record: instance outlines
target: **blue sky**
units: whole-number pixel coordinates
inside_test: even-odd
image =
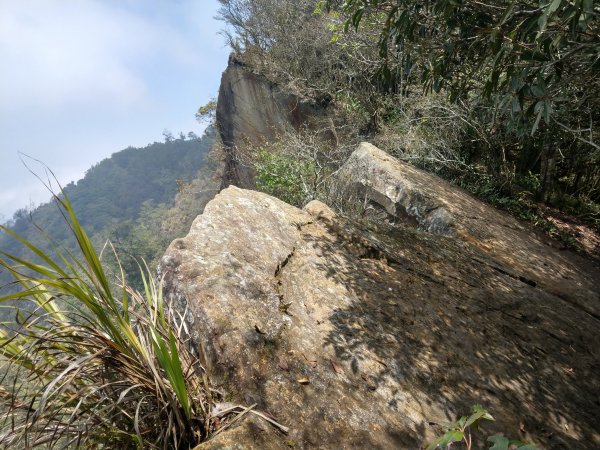
[[[223,37],[217,34],[223,24],[214,19],[218,6],[217,0],[0,0],[0,222],[9,219],[17,208],[46,201],[49,196],[36,178],[28,172],[19,159],[20,152],[42,160],[52,169],[63,184],[80,179],[91,165],[128,146],[142,146],[162,139],[163,130],[201,133],[204,128],[193,119],[197,108],[216,96],[221,74],[227,63],[228,50]]]

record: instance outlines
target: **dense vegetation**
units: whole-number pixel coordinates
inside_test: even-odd
[[[219,181],[212,178],[216,167],[216,161],[210,160],[215,144],[216,132],[210,127],[201,139],[191,134],[187,139],[182,135],[177,139],[167,136],[164,143],[153,143],[144,148],[129,148],[116,153],[89,169],[83,179],[64,187],[64,192],[69,198],[82,226],[86,229],[96,249],[100,252],[109,238],[116,249],[131,286],[143,289],[138,264],[144,260],[153,268],[169,243],[176,237],[184,235],[193,219],[215,193]],[[72,234],[55,202],[51,201],[30,211],[24,209],[17,211],[7,226],[12,230],[46,251],[50,250],[49,237],[56,246],[66,251],[77,252],[77,246]],[[6,233],[0,233],[0,249],[14,255],[25,256],[19,242]],[[117,263],[109,250],[104,257],[106,263],[116,271]],[[6,271],[0,273],[0,286],[4,286],[12,280]]]
[[[590,0],[514,1],[482,2],[471,0],[437,0],[426,2],[372,0],[326,1],[302,0],[221,0],[220,18],[228,25],[228,37],[237,57],[256,71],[334,112],[340,143],[367,138],[397,156],[438,173],[494,203],[552,229],[539,212],[538,203],[547,203],[577,216],[598,229],[600,220],[600,5]],[[295,157],[299,152],[292,150],[285,157]]]

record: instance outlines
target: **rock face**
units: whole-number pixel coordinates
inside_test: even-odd
[[[272,140],[279,134],[299,127],[323,114],[319,109],[301,100],[295,96],[284,92],[263,77],[252,72],[232,55],[227,68],[222,76],[218,98],[216,119],[227,156],[223,187],[233,184],[239,187],[250,188],[255,186],[253,170],[244,164],[242,148],[249,143],[256,145],[264,141]]]
[[[350,159],[357,180],[395,217],[402,207],[419,227],[353,224],[335,215],[324,203],[312,202],[302,211],[264,194],[230,186],[214,198],[194,223],[187,237],[173,241],[161,263],[168,296],[180,308],[191,308],[193,341],[204,348],[215,376],[232,400],[266,411],[292,430],[285,436],[262,420],[244,420],[240,427],[225,432],[198,449],[237,448],[275,449],[284,448],[365,449],[418,448],[440,431],[429,423],[457,418],[477,402],[486,406],[498,420],[485,425],[485,433],[500,432],[556,449],[591,449],[600,447],[599,320],[598,268],[584,267],[578,257],[532,242],[535,238],[527,228],[434,177],[412,169],[364,145]]]
[[[369,143],[361,143],[338,173],[347,196],[355,196],[367,200],[385,210],[391,217],[393,222],[409,224],[432,233],[455,237],[478,247],[491,257],[503,263],[506,275],[526,283],[543,289],[583,310],[596,319],[600,319],[599,287],[593,274],[598,274],[597,268],[589,270],[591,263],[569,252],[554,251],[548,248],[552,243],[544,236],[537,234],[528,227],[515,219],[475,199],[467,193],[433,175],[426,173],[396,159]]]

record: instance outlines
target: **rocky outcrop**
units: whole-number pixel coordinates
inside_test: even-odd
[[[448,191],[447,186],[437,178],[399,161],[371,144],[363,142],[340,169],[337,175],[344,197],[352,198],[382,209],[389,215],[392,222],[418,227],[433,233],[451,236],[457,236],[456,214],[450,211],[453,205],[443,200],[443,192],[440,187]],[[450,191],[457,192],[453,187]]]
[[[570,252],[555,251],[551,240],[510,216],[502,213],[474,198],[464,191],[434,176],[396,159],[369,143],[361,143],[338,173],[344,195],[358,198],[386,211],[392,223],[414,226],[432,233],[455,237],[479,248],[489,257],[503,263],[504,268],[499,268],[515,279],[543,289],[581,309],[594,318],[600,319],[600,304],[598,300],[598,283],[591,274],[598,272],[597,267],[590,267],[591,262]]]
[[[232,55],[227,68],[222,76],[218,98],[216,117],[217,124],[226,153],[226,168],[223,180],[223,188],[231,184],[249,189],[255,186],[253,170],[244,163],[243,148],[249,144],[257,145],[265,141],[271,141],[279,134],[299,128],[323,115],[322,110],[296,96],[282,91],[278,86],[252,71]]]
[[[190,326],[195,344],[203,346],[214,374],[234,401],[254,405],[291,429],[287,436],[256,417],[198,447],[202,449],[231,448],[417,448],[439,431],[429,423],[453,419],[476,403],[483,403],[498,419],[483,430],[490,433],[500,431],[556,449],[596,448],[600,445],[599,322],[596,312],[600,301],[595,282],[600,278],[597,268],[583,267],[577,257],[548,247],[536,248],[543,274],[526,265],[537,261],[526,238],[536,239],[527,228],[436,178],[378,155],[374,149],[363,146],[352,159],[368,161],[368,167],[387,161],[388,167],[378,169],[382,179],[404,181],[403,187],[381,189],[370,182],[392,215],[402,205],[416,204],[414,219],[422,228],[387,225],[358,225],[337,217],[327,206],[314,201],[301,211],[265,194],[231,187],[221,191],[196,220],[187,236],[172,243],[161,263],[168,297],[180,308],[190,307],[194,319]],[[446,210],[445,227],[428,228],[429,204]],[[562,289],[558,291],[553,276],[561,277]]]

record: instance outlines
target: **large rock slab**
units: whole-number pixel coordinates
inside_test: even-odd
[[[497,210],[476,199],[463,190],[446,182],[438,177],[418,169],[393,157],[369,143],[363,142],[339,171],[338,176],[342,191],[378,206],[386,211],[395,222],[416,227],[429,232],[458,238],[478,247],[495,260],[503,262],[510,276],[533,285],[539,285],[544,289],[582,309],[595,318],[600,319],[597,278],[598,265],[569,251],[556,251],[556,246],[552,240],[512,217]]]
[[[274,449],[279,448],[418,448],[438,432],[429,422],[448,420],[467,412],[472,404],[481,403],[492,411],[498,421],[485,426],[488,433],[499,431],[557,449],[600,447],[599,329],[597,319],[582,307],[540,286],[515,277],[516,269],[473,243],[408,227],[357,226],[338,217],[323,204],[313,201],[302,211],[264,194],[230,187],[215,197],[195,221],[187,237],[173,241],[161,263],[168,298],[181,309],[190,307],[193,319],[190,328],[194,342],[205,350],[214,376],[235,403],[256,404],[292,430],[287,436],[255,419],[198,447],[203,449],[232,448]],[[589,306],[598,306],[598,292],[589,294]]]

